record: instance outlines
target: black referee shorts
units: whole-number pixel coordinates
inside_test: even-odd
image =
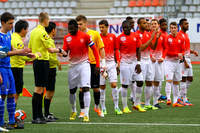
[[[56,68],[49,68],[49,70],[48,83],[46,89],[48,91],[55,91],[56,75],[56,70],[57,72]]]
[[[18,68],[15,67],[11,68],[15,81],[15,85],[16,91],[17,94],[21,94],[23,89],[24,82],[23,81],[23,68]]]
[[[45,60],[34,60],[33,65],[34,74],[35,82],[35,86],[38,87],[47,87],[48,82],[49,68],[49,61]]]
[[[100,86],[100,73],[96,74],[95,70],[96,66],[96,64],[90,64],[91,70],[91,88],[99,88]]]

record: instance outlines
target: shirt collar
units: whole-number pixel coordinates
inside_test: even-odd
[[[45,27],[40,24],[37,26],[37,27],[41,29],[45,30]]]
[[[18,33],[14,32],[13,35],[20,39],[22,39],[22,38]]]

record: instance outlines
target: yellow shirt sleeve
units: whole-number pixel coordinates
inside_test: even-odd
[[[95,39],[96,43],[95,41],[97,47],[99,48],[97,49],[100,49],[104,47],[104,44],[99,33],[97,31],[95,35]]]
[[[40,38],[42,41],[46,49],[47,48],[51,48],[51,40],[50,36],[46,33],[42,33],[44,34],[41,34]]]

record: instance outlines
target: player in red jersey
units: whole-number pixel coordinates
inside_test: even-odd
[[[188,101],[187,96],[187,91],[190,85],[193,80],[193,73],[191,61],[190,56],[191,58],[191,54],[195,54],[193,55],[198,56],[198,53],[195,51],[190,49],[190,40],[188,34],[186,33],[189,29],[189,24],[187,20],[188,19],[181,19],[179,22],[179,24],[181,28],[181,29],[178,34],[183,37],[183,38],[185,41],[185,61],[186,62],[182,63],[182,80],[180,84],[180,95],[183,99],[183,101],[184,105],[191,106],[193,105]],[[181,102],[180,100],[182,99],[179,99],[180,103]]]
[[[155,50],[151,50],[151,57],[153,69],[153,81],[154,79],[153,86],[153,105],[156,107],[161,108],[161,107],[158,103],[158,99],[160,95],[159,94],[159,83],[164,80],[164,71],[163,62],[167,51],[166,46],[167,48],[166,44],[167,36],[160,31],[156,34],[161,34],[158,36],[160,36],[158,40],[156,49]],[[159,29],[159,21],[156,19],[152,19],[151,21],[151,25],[152,31],[158,31]],[[156,36],[153,41],[153,43],[156,39]]]
[[[146,83],[145,92],[145,107],[149,109],[158,109],[155,107],[150,105],[151,90],[152,86],[153,75],[152,70],[152,63],[150,59],[150,51],[151,49],[155,49],[157,44],[157,39],[158,41],[159,36],[156,37],[156,39],[155,43],[152,43],[153,38],[154,39],[156,31],[155,33],[155,31],[151,34],[145,30],[147,30],[147,22],[145,18],[139,18],[138,21],[139,30],[136,33],[137,37],[141,40],[142,43],[143,44],[148,43],[145,48],[142,44],[141,46],[141,65],[143,77],[143,79]],[[140,106],[141,93],[139,94],[137,94],[137,91],[136,89],[136,94],[137,96],[134,104],[134,108],[140,111],[140,112],[144,112],[147,111]],[[138,92],[142,92],[142,90],[138,91]],[[137,100],[138,98],[138,102]]]
[[[69,21],[68,26],[69,33],[65,36],[64,37],[64,41],[63,50],[64,50],[69,53],[69,60],[71,65],[69,69],[68,76],[68,82],[70,91],[70,95],[69,97],[70,103],[72,106],[72,112],[70,118],[70,120],[75,120],[77,112],[76,109],[76,93],[77,87],[81,87],[83,89],[84,95],[85,110],[84,114],[85,114],[83,121],[87,122],[88,120],[89,122],[89,117],[90,97],[90,93],[89,88],[91,87],[90,82],[91,73],[89,72],[91,71],[90,66],[88,59],[88,46],[91,48],[94,54],[97,63],[95,67],[99,69],[100,64],[98,63],[99,61],[99,55],[95,45],[94,44],[91,40],[89,35],[83,32],[79,31],[78,30],[78,26],[77,21],[73,19]]]
[[[183,41],[182,36],[178,35],[177,29],[178,27],[176,22],[171,22],[170,25],[170,32],[171,32],[167,39],[167,49],[165,66],[166,84],[166,92],[168,103],[169,106],[171,102],[171,87],[173,91],[173,107],[181,107],[184,105],[179,104],[177,100],[178,100],[179,92],[179,84],[181,80],[182,76],[181,72],[181,68],[180,61],[183,60],[184,52],[185,52],[185,48],[184,43],[185,45],[184,39]]]

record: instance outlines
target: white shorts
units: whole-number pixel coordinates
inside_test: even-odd
[[[153,76],[154,78],[153,77],[154,81],[164,81],[164,66],[163,68],[164,64],[162,63],[154,62],[156,63],[152,63]]]
[[[112,62],[106,62],[107,68],[108,79],[110,83],[117,82],[117,75],[116,64],[113,60]],[[105,85],[106,84],[106,80],[102,75],[101,73],[100,76],[100,85]]]
[[[126,85],[130,85],[132,81],[143,81],[143,77],[142,73],[138,74],[135,72],[135,70],[136,62],[129,64],[125,63],[121,63],[120,66],[120,78],[121,84]]]
[[[181,65],[179,61],[180,60],[174,61],[172,61],[166,60],[165,65],[165,72],[166,80],[181,81],[182,77],[182,72],[181,74],[182,69]]]
[[[153,81],[153,71],[152,62],[149,58],[148,60],[142,60],[141,65],[143,77],[144,79],[142,80],[147,81]]]
[[[89,62],[85,62],[80,64],[70,66],[68,73],[68,81],[69,89],[72,89],[76,87],[89,87],[89,88],[91,87],[90,83],[91,77],[91,71]]]
[[[180,63],[182,64],[182,76],[185,77],[192,77],[193,75],[193,71],[192,67],[191,60],[190,58],[185,58],[185,59],[189,66],[189,68],[185,68],[185,67],[184,63]]]

